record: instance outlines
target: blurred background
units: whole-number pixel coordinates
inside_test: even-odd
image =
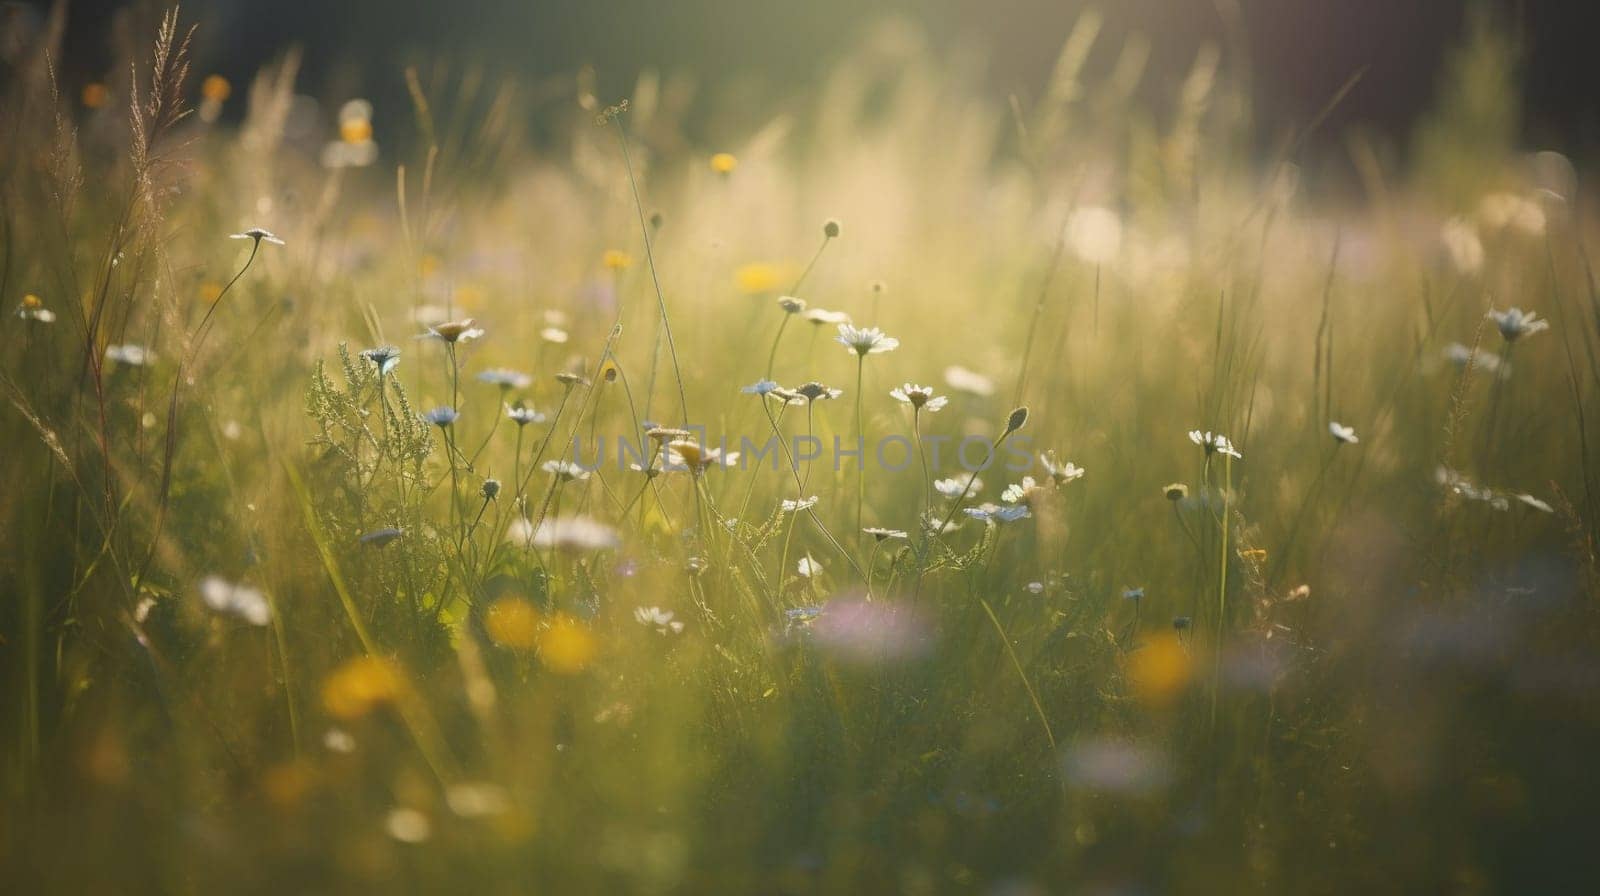
[[[302,89],[321,96],[366,95],[382,110],[405,101],[404,66],[443,60],[532,79],[565,75],[584,65],[595,66],[601,96],[625,96],[641,68],[692,78],[702,98],[737,89],[743,99],[778,101],[793,96],[886,19],[900,19],[938,51],[973,58],[996,94],[1036,95],[1085,3],[1074,0],[813,0],[801,3],[764,0],[591,0],[546,3],[509,0],[192,0],[184,4],[187,20],[202,22],[195,54],[200,74],[218,72],[238,84],[292,45],[304,47]],[[1144,84],[1157,108],[1205,42],[1247,55],[1251,89],[1263,141],[1313,117],[1355,71],[1366,72],[1320,133],[1325,141],[1354,125],[1401,138],[1439,87],[1443,55],[1459,40],[1470,8],[1484,6],[1521,45],[1524,142],[1587,158],[1600,140],[1600,61],[1589,44],[1598,15],[1591,0],[1121,0],[1096,5],[1106,20],[1089,68],[1109,66],[1126,33],[1141,32],[1152,50]],[[98,79],[114,57],[114,21],[127,0],[79,0],[68,7],[68,78]],[[12,6],[9,14],[38,15],[48,1]]]

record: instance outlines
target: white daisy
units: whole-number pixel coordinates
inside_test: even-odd
[[[1360,440],[1353,427],[1333,421],[1329,421],[1328,428],[1331,435],[1336,441],[1342,444],[1357,444]]]
[[[634,618],[642,625],[655,628],[661,635],[682,633],[684,627],[684,622],[674,619],[674,613],[654,606],[649,607],[639,607],[634,610]]]
[[[1508,342],[1515,342],[1522,338],[1549,329],[1548,321],[1538,318],[1534,312],[1525,312],[1516,306],[1502,312],[1494,310],[1488,311],[1487,316],[1495,321],[1502,336]]]
[[[881,329],[875,327],[859,328],[847,323],[841,323],[838,327],[837,341],[862,358],[867,355],[892,351],[898,347],[900,341],[884,334]]]
[[[983,488],[983,481],[974,474],[968,474],[933,481],[934,490],[947,497],[956,498],[963,494],[972,495],[980,493]]]
[[[949,402],[946,397],[935,395],[932,387],[917,385],[910,383],[906,383],[890,391],[890,395],[898,401],[909,404],[915,409],[936,412],[943,408]]]
[[[261,228],[251,228],[239,233],[231,234],[229,238],[239,240],[253,240],[257,246],[262,242],[266,242],[278,245],[285,245],[284,241],[271,232]]]
[[[232,583],[218,576],[207,576],[198,584],[202,600],[210,609],[223,614],[235,616],[255,626],[266,626],[271,620],[270,604],[261,590],[250,586]]]
[[[1238,459],[1242,459],[1242,455],[1234,447],[1227,437],[1219,433],[1214,433],[1207,431],[1194,430],[1189,432],[1189,438],[1195,444],[1202,447],[1208,456],[1214,453],[1220,453]]]

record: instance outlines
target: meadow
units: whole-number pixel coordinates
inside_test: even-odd
[[[1404,146],[1372,134],[1258,133],[1239,66],[1210,48],[1148,105],[1147,46],[1130,39],[1103,75],[1086,70],[1098,20],[1080,18],[1049,81],[1009,98],[976,87],[981,59],[934,54],[908,26],[887,24],[786,104],[753,106],[648,73],[624,96],[598,96],[594,73],[529,85],[447,59],[404,70],[410,109],[300,94],[294,53],[239,85],[189,66],[186,22],[172,15],[117,31],[125,59],[102,83],[63,83],[49,26],[7,39],[0,149],[0,429],[0,865],[7,892],[943,893],[1582,892],[1596,885],[1593,760],[1600,748],[1599,483],[1600,297],[1590,256],[1598,221],[1572,160],[1517,144],[1516,45],[1482,21],[1453,55],[1434,110]],[[708,104],[714,144],[682,126]]]

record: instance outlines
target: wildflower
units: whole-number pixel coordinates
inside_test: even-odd
[[[1114,260],[1120,250],[1122,239],[1122,224],[1119,217],[1111,210],[1096,206],[1086,206],[1073,211],[1067,222],[1067,241],[1073,252],[1086,262],[1097,265],[1104,264]]]
[[[1479,214],[1488,230],[1500,230],[1510,225],[1527,235],[1536,236],[1543,232],[1547,222],[1544,210],[1532,199],[1509,192],[1499,192],[1486,195],[1480,204]]]
[[[879,527],[864,527],[863,532],[873,537],[878,543],[889,539],[904,539],[908,538],[908,533],[902,530]]]
[[[749,394],[761,396],[766,395],[780,388],[779,384],[771,380],[763,379],[747,386],[741,387],[741,392],[745,394]]]
[[[495,368],[480,372],[476,377],[480,382],[497,386],[503,390],[527,388],[532,382],[531,376],[522,372],[505,368]]]
[[[1180,483],[1172,483],[1163,487],[1163,495],[1170,501],[1176,502],[1183,500],[1188,497],[1189,491],[1187,485]]]
[[[780,387],[768,392],[766,396],[783,405],[806,403],[807,399],[796,391]]]
[[[762,262],[756,262],[741,266],[734,271],[735,283],[741,291],[750,295],[755,295],[772,292],[779,288],[781,279],[780,270],[774,265]]]
[[[1441,229],[1440,238],[1453,265],[1463,274],[1472,274],[1481,269],[1485,256],[1484,247],[1476,229],[1471,222],[1461,217],[1455,217],[1445,222]]]
[[[784,513],[792,513],[812,508],[817,504],[819,499],[815,496],[802,499],[785,499],[781,501],[780,507],[780,511]]]
[[[562,328],[553,326],[542,329],[540,333],[540,338],[549,343],[554,344],[565,344],[569,339],[569,334]]]
[[[812,308],[804,312],[804,319],[815,325],[837,325],[849,323],[851,318],[847,313],[840,311],[833,311],[820,308]]]
[[[1031,512],[1025,504],[999,505],[987,502],[975,507],[963,508],[964,512],[970,517],[988,522],[1010,522],[1031,517]]]
[[[1127,680],[1135,697],[1148,706],[1159,708],[1169,706],[1184,690],[1192,680],[1194,671],[1194,660],[1183,644],[1181,629],[1170,632],[1155,633],[1137,650],[1127,656]]]
[[[203,99],[216,103],[224,102],[231,94],[231,84],[226,78],[218,74],[210,74],[202,82],[201,92]]]
[[[993,380],[986,376],[959,365],[953,365],[945,368],[944,375],[947,386],[956,391],[963,392],[979,397],[988,397],[994,395],[995,387]]]
[[[340,139],[344,144],[359,145],[372,141],[373,131],[371,121],[363,119],[350,119],[340,123]]]
[[[1057,460],[1053,451],[1049,451],[1039,457],[1040,462],[1049,476],[1058,486],[1082,478],[1085,474],[1085,470],[1071,462],[1061,463]]]
[[[463,343],[482,337],[485,332],[482,328],[476,327],[472,318],[468,318],[460,320],[443,322],[430,326],[427,333],[423,334],[417,338],[433,338],[451,344]]]
[[[1007,435],[1020,429],[1025,425],[1030,413],[1026,407],[1018,407],[1009,414],[1003,435]]]
[[[1175,630],[1180,632],[1188,630],[1192,625],[1192,619],[1187,616],[1178,616],[1173,619],[1172,625]]]
[[[823,568],[820,563],[809,555],[799,559],[797,566],[797,571],[800,576],[808,578],[814,577],[822,574]]]
[[[850,324],[840,323],[838,327],[838,342],[861,357],[871,354],[888,352],[897,348],[900,343],[897,339],[887,336],[877,327],[859,328]]]
[[[250,586],[232,583],[217,576],[208,576],[199,583],[200,594],[204,603],[211,609],[222,614],[235,616],[253,625],[265,627],[271,620],[270,605],[263,591]]]
[[[563,385],[570,387],[581,385],[589,385],[589,381],[585,377],[578,373],[570,372],[562,372],[555,375],[556,380]]]
[[[524,518],[514,523],[508,539],[534,547],[559,549],[574,552],[598,551],[615,548],[621,543],[616,531],[605,524],[585,516],[574,516],[557,519],[545,519],[536,528]]]
[[[712,171],[723,176],[731,174],[736,168],[738,164],[737,158],[728,152],[718,152],[710,157],[709,164]]]
[[[823,614],[823,607],[819,605],[804,606],[786,609],[784,615],[790,625],[802,625],[812,622]]]
[[[824,222],[823,229],[825,238],[830,239],[839,237],[841,230],[841,223],[836,219],[829,219]]]
[[[360,353],[361,357],[377,366],[380,376],[387,375],[397,367],[400,359],[400,350],[394,346],[382,346],[364,350]]]
[[[659,444],[690,438],[694,433],[684,429],[655,426],[646,426],[645,436]]]
[[[106,105],[110,96],[108,88],[103,83],[93,82],[84,86],[81,92],[81,101],[86,108],[97,109]]]
[[[1307,584],[1301,584],[1288,592],[1285,598],[1286,601],[1293,602],[1306,599],[1311,595],[1311,587]]]
[[[354,752],[356,745],[355,738],[348,732],[339,728],[329,728],[323,735],[323,744],[325,748],[334,753],[347,754]]]
[[[1328,428],[1331,435],[1336,441],[1342,444],[1355,444],[1360,441],[1353,427],[1341,424],[1335,421],[1330,421]]]
[[[1486,352],[1479,352],[1457,341],[1446,345],[1443,351],[1444,358],[1458,368],[1463,368],[1469,365],[1475,370],[1481,370],[1488,373],[1500,373],[1503,377],[1509,373],[1509,365],[1505,365],[1504,370],[1500,356]]]
[[[57,319],[54,312],[44,307],[39,297],[33,294],[27,294],[23,298],[16,311],[17,317],[26,320],[31,320],[42,323],[52,323]]]
[[[1548,321],[1538,318],[1534,312],[1525,312],[1516,306],[1503,312],[1494,310],[1488,311],[1487,316],[1495,321],[1502,336],[1506,342],[1513,343],[1524,337],[1546,330],[1549,326]]]
[[[511,809],[511,802],[505,791],[496,785],[478,782],[464,782],[451,785],[446,791],[446,802],[452,812],[460,818],[479,818],[503,814]]]
[[[1035,479],[1030,476],[1024,476],[1020,483],[1010,484],[1002,492],[1002,500],[1009,503],[1017,503],[1030,499],[1039,491],[1039,487]]]
[[[1039,581],[1031,581],[1025,586],[1027,591],[1035,595],[1043,593],[1045,589],[1044,583]]]
[[[933,632],[925,619],[910,606],[856,599],[830,601],[824,615],[811,624],[809,635],[815,645],[841,661],[857,665],[875,665],[904,661],[927,652],[933,645]]]
[[[924,531],[931,535],[942,535],[952,533],[960,528],[960,523],[953,519],[943,519],[936,513],[929,512],[924,514],[921,520]]]
[[[1530,494],[1524,493],[1517,493],[1512,496],[1514,499],[1527,506],[1545,513],[1554,513],[1554,508],[1550,504]]]
[[[144,366],[153,361],[156,355],[143,347],[132,343],[120,345],[111,345],[106,348],[105,355],[106,359],[121,364],[137,367]]]
[[[684,622],[674,619],[674,613],[657,607],[639,607],[634,610],[634,618],[642,625],[655,628],[657,632],[663,635],[670,633],[674,634],[681,633],[684,628]]]
[[[321,695],[324,708],[334,719],[351,720],[363,717],[379,706],[391,703],[401,694],[404,680],[390,661],[379,657],[363,656],[346,661],[334,669],[322,682]]]
[[[1122,596],[1124,600],[1131,600],[1136,602],[1144,598],[1146,590],[1142,587],[1132,587],[1123,589]]]
[[[619,272],[627,269],[632,265],[633,259],[628,253],[615,249],[607,249],[602,255],[602,264],[606,269]]]
[[[918,410],[927,409],[930,413],[940,411],[949,401],[946,397],[935,395],[932,387],[917,385],[910,383],[906,383],[890,391],[890,395],[897,400],[911,405]]]
[[[547,417],[533,408],[520,404],[514,406],[506,405],[505,410],[508,417],[520,427],[532,423],[543,423]]]
[[[254,241],[254,246],[258,246],[262,241],[278,245],[285,245],[284,241],[271,232],[261,228],[251,228],[241,232],[232,234],[228,238],[240,240],[248,239]]]
[[[427,841],[431,836],[431,823],[425,814],[415,809],[401,807],[391,810],[387,815],[385,821],[385,829],[392,838],[403,843],[418,844]]]
[[[1195,444],[1203,448],[1208,457],[1214,453],[1220,453],[1238,459],[1242,459],[1242,455],[1234,447],[1227,437],[1219,433],[1205,432],[1196,430],[1188,432],[1189,439]]]
[[[563,459],[553,459],[545,462],[540,466],[542,470],[553,475],[558,481],[565,482],[586,480],[591,472],[574,462]]]
[[[456,409],[446,406],[439,406],[429,410],[422,415],[423,420],[437,426],[442,429],[451,425],[459,418],[459,413]]]
[[[708,448],[688,439],[677,439],[666,444],[668,462],[680,468],[685,468],[697,476],[711,466],[726,467],[734,465],[740,456],[739,452],[725,452],[718,448]]]
[[[934,489],[946,497],[956,498],[963,494],[974,495],[980,493],[983,488],[983,481],[974,474],[970,473],[960,476],[937,480],[933,482]]]
[[[590,665],[597,651],[597,642],[588,629],[571,616],[560,614],[541,632],[538,641],[538,654],[545,667],[558,674],[573,675],[580,673]]]
[[[493,642],[503,647],[526,650],[535,649],[542,620],[541,614],[531,603],[519,597],[503,597],[490,604],[484,615],[485,631]]]
[[[501,483],[497,480],[493,478],[486,478],[480,489],[480,494],[487,500],[491,500],[495,499],[501,490]]]
[[[795,314],[803,312],[806,308],[806,304],[805,300],[791,296],[781,296],[777,301],[780,308],[787,314]]]
[[[832,388],[818,382],[813,381],[796,388],[794,392],[809,402],[837,399],[844,394],[842,390]]]
[[[359,540],[362,544],[371,545],[375,547],[383,547],[401,537],[405,532],[399,528],[389,527],[375,530],[362,535]]]

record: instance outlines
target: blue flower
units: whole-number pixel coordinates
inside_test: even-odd
[[[390,373],[397,367],[400,357],[400,350],[393,346],[383,346],[364,350],[361,354],[362,358],[376,365],[381,376]]]
[[[425,412],[422,416],[425,421],[443,428],[453,424],[459,417],[458,411],[452,407],[440,406]]]
[[[360,536],[360,543],[381,547],[386,545],[400,537],[404,534],[402,529],[391,527],[375,530]]]
[[[527,374],[515,370],[504,368],[496,368],[480,372],[476,378],[481,382],[497,386],[503,389],[525,389],[531,384],[532,378]]]
[[[780,388],[779,384],[771,380],[763,379],[747,386],[741,387],[741,392],[745,394],[760,395],[766,395]]]

